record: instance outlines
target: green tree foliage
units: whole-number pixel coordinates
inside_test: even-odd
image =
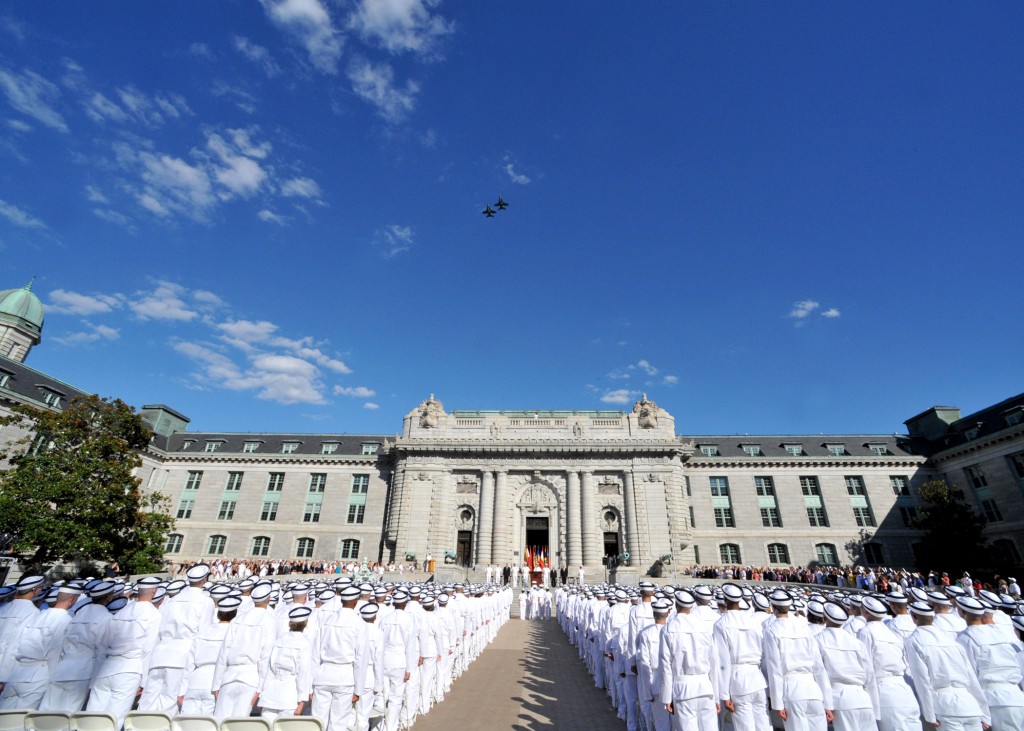
[[[0,420],[5,427],[24,430],[28,436],[9,445],[0,455],[9,462],[9,469],[0,473],[0,531],[16,535],[16,550],[33,553],[29,563],[40,566],[61,560],[83,559],[117,561],[123,571],[134,573],[160,570],[163,564],[162,553],[167,534],[174,526],[167,509],[167,500],[159,494],[142,495],[134,470],[141,465],[139,451],[147,446],[152,435],[133,408],[121,401],[91,396],[77,399],[61,412],[26,406],[16,407],[14,415]]]
[[[919,570],[949,571],[951,577],[956,578],[964,571],[972,571],[991,566],[991,552],[984,539],[985,522],[968,504],[963,490],[942,480],[927,482],[920,487],[921,505],[915,527],[925,531],[918,552]]]

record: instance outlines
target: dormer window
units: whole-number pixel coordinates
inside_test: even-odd
[[[223,444],[223,441],[206,441],[203,452],[209,453],[216,452],[220,450]]]
[[[829,455],[834,456],[848,456],[848,453],[844,444],[826,444],[824,445],[827,449]]]
[[[281,453],[284,454],[292,454],[296,452],[299,446],[299,442],[282,442]]]
[[[1017,410],[1005,416],[1006,423],[1008,427],[1016,426],[1024,422],[1024,408],[1018,408]],[[0,374],[0,386],[4,385],[3,374]]]
[[[700,450],[702,455],[707,456],[719,456],[719,451],[717,445],[700,445]]]
[[[362,443],[362,449],[361,454],[365,456],[372,455],[377,455],[380,445],[376,443]]]
[[[754,444],[747,444],[745,445],[741,445],[744,452],[747,456],[755,457],[764,456],[760,445]]]
[[[965,437],[968,441],[972,441],[977,438],[980,430],[977,426],[964,432]]]
[[[12,376],[12,374],[6,371],[0,370],[0,388],[6,388]]]
[[[321,444],[321,454],[334,454],[338,451],[339,444],[335,442],[327,442]]]
[[[890,456],[891,453],[887,446],[883,444],[868,444],[867,446],[873,455],[878,456]]]
[[[182,451],[186,451],[190,449],[194,445],[196,440],[188,439],[183,441],[182,446]]]
[[[788,455],[795,457],[805,456],[805,453],[802,444],[783,444],[784,447]]]
[[[53,408],[57,408],[60,404],[61,396],[57,393],[48,389],[40,389],[42,395],[42,399],[45,404]]]
[[[243,453],[254,453],[258,451],[260,444],[259,442],[252,441],[248,441],[243,443]]]

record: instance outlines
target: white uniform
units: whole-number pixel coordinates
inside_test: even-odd
[[[376,623],[367,623],[369,660],[363,688],[359,695],[357,719],[358,723],[355,731],[368,731],[371,719],[371,715],[380,713],[383,709],[383,687],[384,681],[383,658],[383,633]]]
[[[202,628],[193,640],[185,659],[178,696],[183,698],[180,712],[184,715],[214,715],[216,700],[213,695],[213,680],[219,655],[229,626],[228,623],[218,623]]]
[[[86,604],[74,614],[65,634],[60,658],[51,673],[50,684],[41,702],[40,709],[71,713],[78,712],[84,707],[90,684],[99,659],[100,645],[104,640],[107,625],[114,616],[101,604]]]
[[[152,654],[142,696],[139,700],[139,710],[167,713],[173,715],[177,710],[177,696],[181,686],[184,665],[193,640],[201,629],[215,622],[215,608],[212,598],[199,587],[187,587],[176,596],[164,602],[160,610],[162,615],[157,642]]]
[[[903,636],[883,621],[869,621],[857,636],[867,650],[873,669],[874,694],[878,700],[878,724],[880,731],[921,731],[920,708],[912,689],[906,680],[907,670]]]
[[[257,606],[230,622],[215,667],[212,688],[217,694],[214,715],[221,719],[231,717],[248,716],[252,710],[254,697],[261,683],[263,671],[268,667],[270,653],[275,641],[276,622],[272,613],[266,608]]]
[[[952,637],[948,631],[932,626],[920,626],[906,642],[907,663],[918,695],[924,720],[934,725],[938,719],[944,731],[977,730],[981,728],[981,722],[990,723],[989,712],[983,691],[964,650]]]
[[[272,723],[278,716],[294,714],[300,702],[309,702],[312,691],[311,661],[312,641],[304,632],[288,631],[280,635],[270,651],[267,665],[261,675],[260,695],[258,705],[262,707],[262,717]]]
[[[71,620],[71,616],[66,609],[51,608],[45,611],[37,612],[24,627],[13,653],[14,665],[6,675],[6,686],[0,697],[0,709],[38,709],[50,681],[51,669],[55,667],[59,659],[66,631]]]
[[[419,655],[415,620],[404,610],[396,610],[381,618],[377,618],[383,635],[383,657],[384,689],[386,705],[385,718],[385,731],[397,731],[405,697],[406,673],[411,678],[415,676]]]
[[[107,625],[104,640],[100,648],[100,656],[86,710],[90,712],[104,712],[113,714],[120,724],[132,707],[148,666],[149,657],[157,638],[160,616],[159,610],[150,602],[134,602],[115,614]]]
[[[437,657],[446,651],[446,641],[444,627],[439,616],[433,611],[426,611],[419,619],[418,633],[421,659],[420,672],[420,683],[419,714],[426,714],[433,705],[435,677],[438,667]]]
[[[711,636],[699,619],[681,613],[676,615],[665,625],[660,638],[659,665],[662,676],[660,698],[662,704],[675,704],[671,722],[674,731],[718,731],[716,704],[719,694],[716,689],[715,671],[717,662]]]
[[[13,670],[14,662],[14,654],[17,648],[21,633],[28,624],[39,612],[33,602],[27,599],[15,599],[0,608],[0,637],[3,641],[0,645],[0,682],[6,682]]]
[[[722,701],[731,700],[735,707],[732,718],[734,731],[770,731],[766,694],[767,683],[761,670],[762,648],[762,624],[753,613],[739,611],[726,611],[714,627],[713,634],[716,650],[718,679],[717,684]]]
[[[660,701],[661,676],[659,663],[660,641],[663,625],[653,624],[642,629],[638,634],[636,659],[637,673],[637,688],[640,714],[639,719],[641,727],[647,731],[668,731],[670,727],[670,717],[664,705]]]
[[[313,696],[312,713],[323,721],[326,731],[348,731],[354,720],[353,698],[364,687],[369,659],[369,634],[366,623],[354,609],[343,607],[337,611],[321,618],[318,635],[313,644]]]
[[[957,641],[963,647],[980,682],[990,709],[993,728],[999,731],[1024,731],[1024,694],[1020,687],[1022,680],[1021,661],[1024,648],[1018,640],[1009,640],[998,625],[972,625],[959,635]]]
[[[816,638],[832,690],[835,731],[877,731],[878,699],[873,695],[876,690],[873,667],[864,644],[846,629],[827,626]]]
[[[824,713],[826,707],[832,708],[832,690],[821,660],[821,656],[807,623],[791,616],[778,617],[764,624],[763,655],[772,707],[777,710],[785,709],[788,715],[784,723],[786,731],[826,731],[827,723]]]

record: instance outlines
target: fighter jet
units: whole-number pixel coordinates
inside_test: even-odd
[[[482,213],[487,217],[490,218],[494,217],[495,213],[495,211],[488,205]]]
[[[504,201],[500,195],[498,201],[493,205],[499,210],[504,210],[508,207],[508,203]]]

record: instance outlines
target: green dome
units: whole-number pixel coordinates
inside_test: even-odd
[[[44,320],[44,313],[42,304],[38,297],[31,291],[31,283],[19,289],[0,290],[0,320],[23,328],[39,339]]]

